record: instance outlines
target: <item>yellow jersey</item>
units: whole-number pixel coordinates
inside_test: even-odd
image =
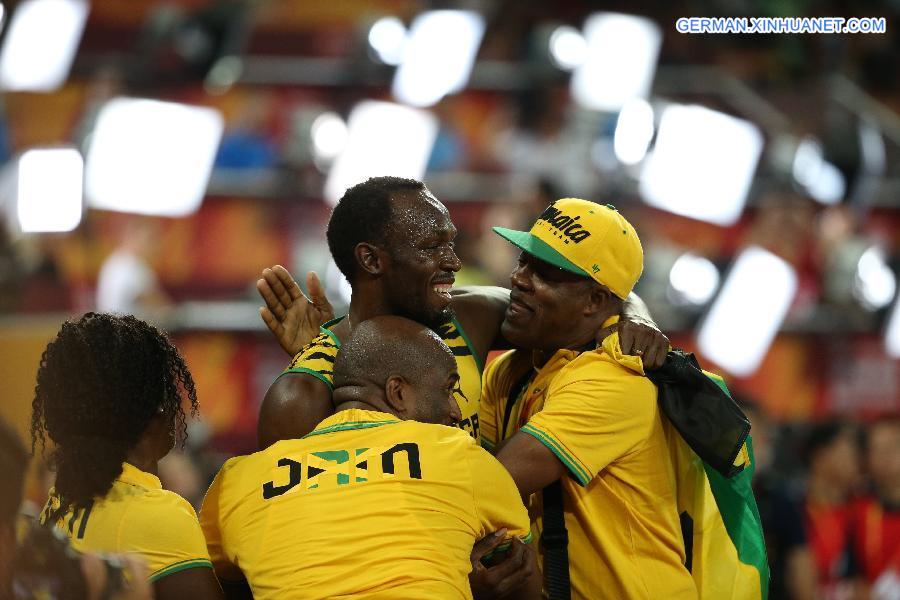
[[[520,430],[540,440],[566,466],[569,476],[562,479],[572,598],[697,598],[696,587],[686,566],[684,545],[676,502],[675,475],[654,385],[644,375],[639,358],[622,355],[616,333],[604,340],[603,348],[586,352],[559,350],[539,369],[533,368],[531,351],[509,351],[487,367],[482,398],[482,444],[489,449]],[[541,534],[541,493],[530,498],[535,540]]]
[[[480,436],[479,411],[482,385],[481,380],[483,366],[472,345],[458,321],[454,318],[438,328],[436,332],[453,353],[456,360],[460,383],[455,395],[462,417],[457,426],[467,432],[477,441]],[[289,365],[282,373],[305,373],[322,381],[333,390],[333,364],[342,343],[330,329],[346,317],[340,317],[322,325],[320,334],[296,354]]]
[[[71,510],[57,519],[55,527],[67,535],[73,547],[79,551],[139,555],[148,564],[151,582],[187,569],[212,566],[195,511],[187,501],[174,492],[163,490],[159,478],[124,462],[121,475],[114,481],[110,490],[103,498],[96,498],[83,509]],[[50,497],[41,514],[42,523],[52,516],[60,505],[55,490],[51,488]]]
[[[199,516],[216,572],[222,580],[247,580],[255,598],[382,598],[389,599],[471,598],[468,579],[473,542],[501,528],[528,541],[529,519],[512,478],[490,454],[457,428],[401,420],[382,412],[353,409],[335,413],[302,439],[280,441],[262,451],[227,461],[209,488]]]

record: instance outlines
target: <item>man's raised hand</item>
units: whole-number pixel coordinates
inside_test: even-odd
[[[334,318],[334,311],[315,272],[308,272],[306,280],[309,297],[305,295],[290,273],[280,264],[263,270],[262,277],[257,282],[257,289],[267,306],[259,308],[261,317],[281,346],[292,357],[318,334],[320,325]]]

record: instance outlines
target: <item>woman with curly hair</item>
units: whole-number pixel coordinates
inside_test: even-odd
[[[32,446],[45,443],[47,436],[56,444],[51,457],[56,469],[56,482],[40,519],[67,534],[76,550],[136,554],[148,563],[156,599],[187,598],[198,600],[222,597],[195,513],[189,503],[173,492],[163,490],[157,475],[157,464],[174,446],[177,434],[186,435],[184,398],[190,402],[192,415],[196,415],[198,405],[193,379],[180,353],[158,329],[134,317],[89,312],[77,321],[66,321],[43,353],[37,377],[32,420]]]

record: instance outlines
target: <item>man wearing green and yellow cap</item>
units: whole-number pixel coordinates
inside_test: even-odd
[[[531,496],[534,533],[540,535],[543,529],[543,489],[559,479],[567,535],[568,569],[572,598],[697,598],[697,589],[685,564],[685,551],[676,503],[675,476],[655,386],[645,376],[640,358],[622,353],[616,332],[597,345],[592,332],[616,322],[623,300],[631,292],[642,271],[643,251],[634,227],[612,207],[575,199],[562,199],[545,209],[528,233],[494,227],[494,231],[523,250],[511,275],[510,303],[502,325],[502,334],[516,349],[493,361],[485,373],[482,397],[481,435],[484,446],[497,449],[497,457],[512,475],[524,498]]]

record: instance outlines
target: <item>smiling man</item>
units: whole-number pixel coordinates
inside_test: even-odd
[[[375,177],[348,189],[332,212],[327,231],[328,246],[336,264],[352,286],[349,314],[324,324],[318,337],[307,334],[302,326],[289,327],[287,317],[300,313],[307,326],[318,327],[320,322],[309,316],[329,313],[328,301],[310,289],[315,302],[309,304],[288,272],[281,267],[266,270],[258,285],[269,308],[262,311],[268,325],[293,360],[269,389],[261,407],[258,428],[259,446],[265,448],[279,440],[302,437],[333,412],[331,400],[333,362],[342,342],[357,323],[379,315],[401,315],[431,327],[451,349],[456,359],[461,382],[456,394],[461,414],[458,426],[478,440],[482,369],[490,349],[508,347],[499,330],[509,301],[509,290],[493,287],[452,288],[460,262],[453,248],[456,231],[446,208],[420,181],[394,177]],[[641,302],[632,296],[626,304],[627,317],[620,326],[625,351],[644,352],[645,364],[660,365],[664,357],[668,340],[651,323]]]
[[[498,448],[497,457],[511,474],[524,498],[532,497],[532,513],[546,516],[557,480],[561,488],[558,504],[569,538],[561,545],[569,554],[561,568],[571,582],[572,598],[695,598],[698,594],[687,567],[677,507],[674,465],[669,453],[665,423],[657,402],[657,389],[644,375],[641,359],[623,354],[615,332],[597,346],[594,333],[615,321],[642,270],[643,251],[635,230],[614,208],[576,199],[562,199],[550,206],[527,233],[495,227],[494,231],[523,250],[511,276],[510,302],[502,326],[503,336],[517,348],[492,362],[485,374],[481,430],[483,446]],[[552,598],[564,597],[550,583],[551,574],[556,583],[560,561],[546,561],[547,548],[559,543],[559,536],[542,539],[541,549],[548,585]],[[544,531],[544,517],[535,520],[537,533]]]
[[[356,325],[375,316],[395,315],[409,318],[432,328],[451,349],[456,359],[461,381],[456,394],[461,414],[457,425],[478,439],[478,415],[483,359],[495,342],[507,301],[507,292],[499,288],[483,288],[476,294],[451,289],[461,264],[454,250],[455,228],[446,209],[420,181],[391,177],[371,178],[347,191],[333,211],[327,230],[329,248],[337,266],[351,284],[353,290],[349,314],[324,324],[322,333],[295,355],[290,365],[271,386],[262,404],[258,429],[260,448],[265,448],[278,440],[302,437],[332,413],[333,364],[339,348]]]

